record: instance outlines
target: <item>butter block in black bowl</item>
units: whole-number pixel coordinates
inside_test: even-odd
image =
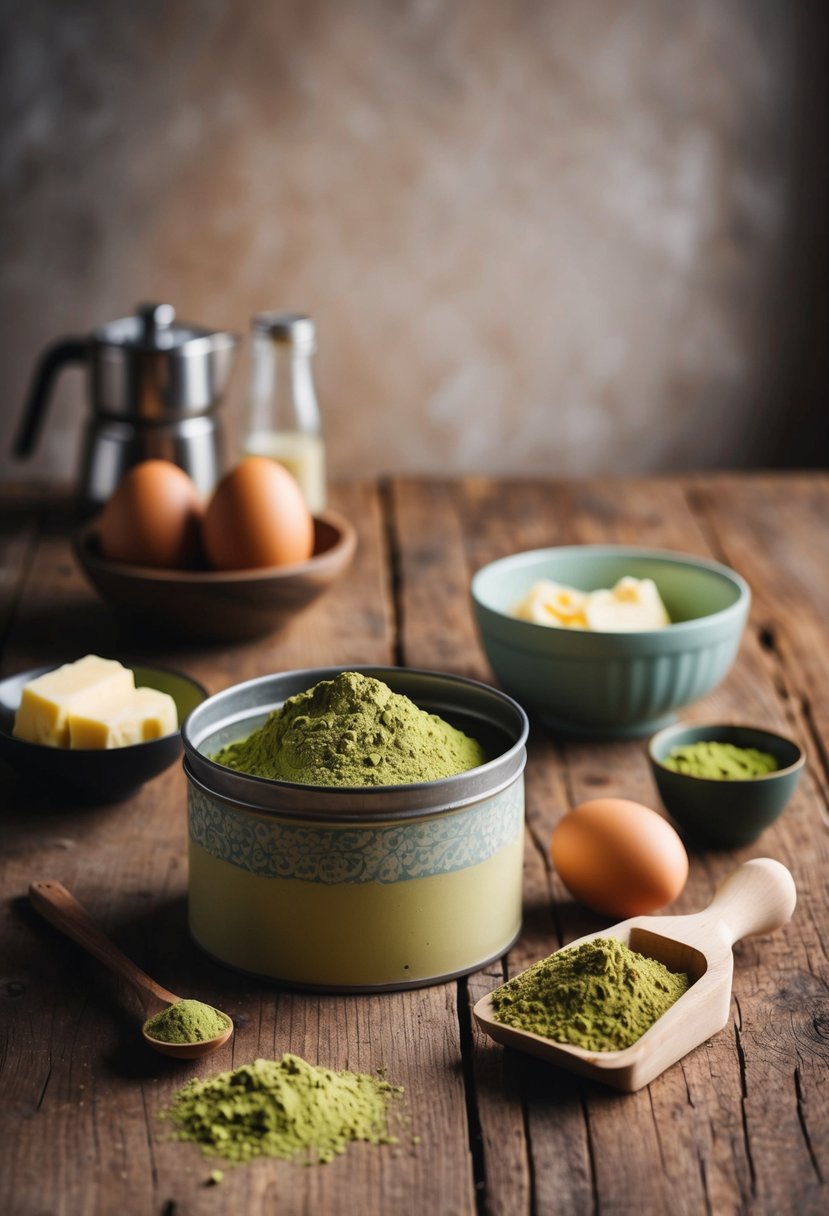
[[[24,741],[13,736],[14,719],[26,684],[61,664],[54,664],[19,673],[0,681],[0,756],[19,773],[48,789],[56,801],[85,801],[98,804],[119,802],[130,796],[143,784],[157,776],[177,760],[182,752],[181,725],[189,713],[208,696],[207,690],[189,677],[173,670],[124,664],[134,672],[136,685],[150,687],[170,694],[176,703],[179,730],[157,739],[117,748],[105,749],[73,750]]]

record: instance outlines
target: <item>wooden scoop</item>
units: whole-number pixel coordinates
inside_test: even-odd
[[[119,950],[94,922],[85,909],[60,882],[53,881],[40,881],[30,884],[29,895],[32,905],[46,920],[81,946],[106,966],[119,974],[145,995],[148,1019],[170,1005],[177,1003],[182,999],[160,986]],[[228,1024],[227,1030],[212,1039],[188,1043],[173,1043],[153,1038],[146,1030],[146,1022],[142,1029],[142,1036],[149,1045],[162,1054],[185,1059],[196,1059],[215,1051],[227,1042],[233,1032],[233,1023],[229,1016],[225,1014]]]
[[[633,1045],[622,1050],[596,1052],[561,1043],[495,1020],[491,994],[476,1002],[473,1012],[481,1030],[503,1045],[531,1053],[553,1064],[629,1092],[639,1089],[726,1025],[729,1016],[733,965],[732,944],[747,935],[771,932],[787,922],[795,909],[796,889],[790,872],[779,861],[761,857],[747,862],[721,882],[710,905],[699,913],[676,916],[637,916],[571,943],[575,946],[600,937],[614,937],[636,951],[659,961],[675,972],[687,972],[692,986]]]

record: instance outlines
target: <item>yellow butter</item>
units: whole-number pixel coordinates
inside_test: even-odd
[[[584,611],[587,598],[586,594],[575,589],[545,579],[535,583],[514,609],[514,615],[539,624],[556,625],[583,630],[586,626]]]
[[[655,584],[651,579],[637,579],[626,577],[619,580],[611,590],[602,590],[591,593],[586,610],[588,627],[594,631],[611,632],[627,632],[653,630],[663,628],[671,623]]]
[[[534,623],[571,629],[601,632],[626,632],[662,629],[671,623],[654,581],[626,576],[619,580],[612,589],[602,589],[586,592],[545,579],[537,581],[511,611],[514,616]]]
[[[174,733],[178,728],[178,717],[175,702],[169,694],[147,687],[140,687],[133,690],[128,699],[106,711],[92,711],[87,714],[72,714],[69,718],[70,746],[75,749],[106,749],[122,747],[152,740]]]
[[[38,677],[24,686],[13,729],[14,736],[25,741],[65,748],[69,746],[69,716],[73,714],[96,711],[125,700],[134,692],[134,673],[115,660],[104,659],[94,655],[88,655],[81,659]]]

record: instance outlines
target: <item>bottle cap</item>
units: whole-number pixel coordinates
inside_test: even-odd
[[[314,349],[315,327],[313,320],[306,314],[292,312],[268,311],[254,315],[252,321],[254,331],[267,334],[275,341],[290,343],[299,347]]]

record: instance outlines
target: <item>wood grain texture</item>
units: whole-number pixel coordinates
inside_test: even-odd
[[[551,830],[572,804],[602,792],[658,805],[643,743],[566,743],[533,725],[526,774],[525,919],[522,937],[507,958],[462,981],[404,993],[344,997],[294,993],[229,972],[196,952],[186,932],[185,784],[176,766],[119,806],[66,806],[3,768],[1,1055],[0,1209],[15,1216],[204,1213],[457,1213],[466,1216],[560,1216],[755,1213],[811,1216],[829,1205],[829,897],[829,713],[827,636],[829,480],[821,475],[721,476],[615,482],[411,478],[334,486],[332,504],[355,524],[359,542],[351,570],[284,633],[232,646],[180,646],[124,632],[89,590],[70,555],[65,507],[6,494],[0,514],[0,583],[3,593],[3,674],[92,650],[184,669],[214,692],[249,676],[302,667],[396,662],[492,680],[476,635],[468,593],[469,576],[484,562],[522,548],[595,541],[632,542],[715,556],[740,570],[753,588],[752,614],[736,665],[722,686],[681,716],[765,723],[799,737],[809,764],[790,806],[754,847],[727,853],[693,853],[688,885],[669,912],[690,913],[705,907],[723,876],[752,855],[775,856],[793,871],[800,897],[794,919],[783,930],[738,943],[728,1026],[636,1094],[619,1094],[492,1043],[473,1026],[470,1007],[496,984],[562,944],[608,924],[571,901],[548,859]],[[204,1186],[211,1166],[192,1146],[167,1142],[155,1115],[183,1080],[288,1050],[333,1067],[386,1068],[389,1079],[406,1087],[396,1147],[354,1146],[332,1165],[311,1169],[269,1160],[227,1171],[220,1189]],[[231,1045],[195,1066],[163,1060],[136,1043],[142,1010],[135,993],[41,922],[23,898],[32,878],[47,874],[69,886],[124,951],[164,986],[226,1009],[237,1023]]]

